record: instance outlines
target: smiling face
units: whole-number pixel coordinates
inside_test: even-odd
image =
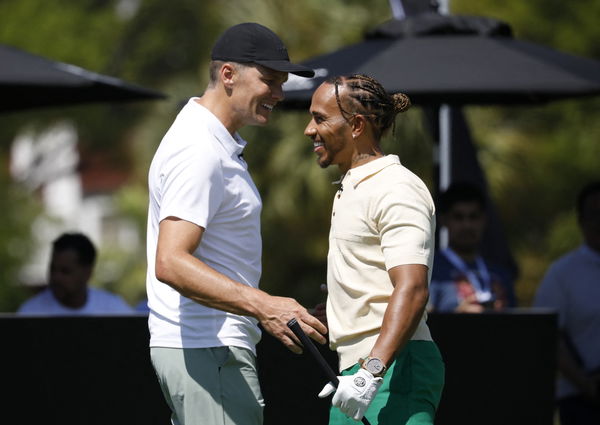
[[[313,149],[317,156],[317,162],[323,169],[332,164],[338,165],[343,174],[350,168],[354,148],[352,140],[352,128],[343,117],[336,101],[334,84],[324,83],[313,93],[310,111],[312,117],[303,133],[313,141]],[[340,88],[340,97],[344,89]]]
[[[271,113],[276,104],[284,98],[282,87],[283,83],[287,81],[288,75],[286,72],[275,71],[259,65],[237,66],[231,92],[232,118],[234,122],[234,127],[238,129],[246,125],[265,125],[268,121]]]

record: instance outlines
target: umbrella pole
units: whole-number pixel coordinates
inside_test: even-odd
[[[451,122],[451,106],[444,104],[439,107],[439,157],[440,155],[439,162],[440,169],[439,178],[439,188],[440,192],[446,191],[451,182],[451,175],[452,171],[451,166],[452,151],[451,146],[452,143],[451,138],[452,133]]]
[[[401,0],[389,0],[389,2],[393,17],[398,20],[404,19],[406,16],[406,14]]]
[[[438,156],[439,172],[438,193],[444,192],[449,186],[451,182],[452,168],[451,160],[452,156],[452,130],[451,119],[452,111],[450,105],[444,104],[439,107],[438,118],[438,123],[439,129],[438,133],[439,141]],[[448,246],[448,236],[446,228],[440,228],[438,246],[441,250]]]

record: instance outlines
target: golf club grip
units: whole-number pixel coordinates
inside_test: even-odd
[[[321,354],[314,344],[310,339],[304,332],[299,324],[295,318],[289,321],[287,325],[300,340],[305,349],[307,349],[313,357],[319,364],[322,370],[325,374],[328,379],[337,387],[339,382],[336,374]]]
[[[304,347],[310,352],[314,359],[318,362],[328,379],[337,387],[339,382],[337,375],[330,366],[310,339],[304,332],[295,318],[289,321],[287,325],[300,340]],[[364,425],[370,425],[370,423],[364,415],[361,420]]]

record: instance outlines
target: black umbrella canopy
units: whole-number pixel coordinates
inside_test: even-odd
[[[600,61],[574,56],[540,45],[514,39],[507,24],[493,19],[469,16],[447,16],[434,13],[426,13],[399,20],[389,21],[369,33],[363,42],[302,62],[307,66],[315,68],[317,76],[313,79],[291,78],[284,88],[286,99],[285,106],[304,108],[309,104],[312,92],[329,76],[362,73],[374,77],[390,92],[403,92],[409,95],[413,103],[422,105],[443,104],[461,105],[472,104],[523,104],[544,102],[557,99],[600,94]]]
[[[8,46],[0,45],[0,91],[3,95],[0,99],[0,112],[7,112],[39,107],[58,106],[94,102],[116,102],[159,99],[166,97],[161,93],[127,83],[119,79],[91,72],[73,65],[54,61]]]

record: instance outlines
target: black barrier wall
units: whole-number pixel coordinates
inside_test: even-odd
[[[436,419],[436,425],[456,424],[467,425],[553,425],[554,387],[556,373],[557,315],[548,313],[515,312],[496,314],[432,314],[428,321],[434,339],[440,348],[446,367],[446,384]]]
[[[0,319],[0,332],[4,337],[5,344],[2,350],[3,382],[8,390],[2,398],[4,407],[0,413],[0,424],[52,425],[80,425],[137,424],[160,425],[169,424],[169,411],[163,399],[150,362],[148,344],[147,316],[131,317],[60,317],[36,318],[4,317]]]
[[[164,401],[149,360],[147,320],[145,316],[112,317],[32,318],[4,315],[0,317],[0,329],[4,342],[0,357],[3,370],[4,393],[0,418],[1,424],[88,425],[124,424],[169,425],[169,411]],[[446,385],[436,422],[440,425],[517,425],[522,424],[551,425],[553,412],[552,398],[555,372],[556,315],[548,313],[517,312],[506,314],[463,315],[431,314],[428,322],[446,363]],[[263,334],[263,339],[257,348],[259,372],[265,402],[265,425],[318,425],[327,423],[330,399],[322,400],[316,397],[325,382],[325,377],[309,355],[294,355],[268,334]],[[335,370],[337,361],[336,354],[321,346],[321,351]]]

